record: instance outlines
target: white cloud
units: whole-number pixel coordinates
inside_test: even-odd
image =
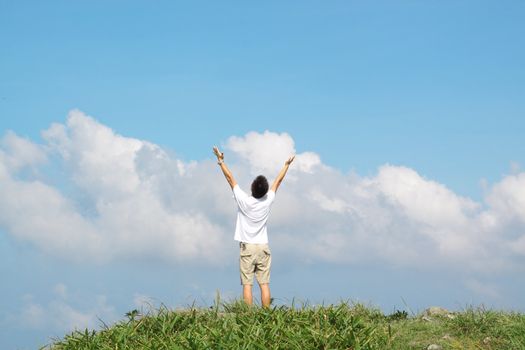
[[[487,202],[498,219],[503,221],[502,223],[513,220],[518,220],[525,224],[525,172],[507,176],[493,187],[487,198]]]
[[[102,194],[106,197],[124,196],[128,194],[132,194],[137,191],[140,184],[140,180],[135,169],[135,156],[142,147],[149,147],[147,143],[136,139],[126,138],[116,134],[109,128],[88,117],[78,110],[72,110],[69,115],[66,125],[56,124],[42,133],[44,138],[54,150],[60,153],[71,170],[75,184],[93,196]]]
[[[521,165],[518,162],[512,161],[510,163],[510,170],[511,174],[516,174],[520,173],[521,169]]]
[[[501,298],[501,294],[499,288],[496,286],[488,283],[484,283],[479,281],[475,279],[469,279],[465,281],[465,286],[472,291],[478,295],[482,297],[487,297],[493,299],[497,299]]]
[[[254,175],[262,173],[274,173],[279,171],[285,160],[296,153],[294,141],[290,135],[286,133],[280,134],[268,131],[261,134],[254,132],[249,132],[244,137],[232,136],[227,140],[226,147],[250,165],[251,174]],[[320,157],[316,154],[312,152],[305,152],[296,155],[294,168],[304,172],[311,173],[315,167],[321,164]]]
[[[295,154],[294,142],[290,135],[285,133],[279,134],[267,131],[261,134],[254,132],[250,132],[243,137],[231,136],[227,142],[227,148],[232,151],[250,164],[254,173],[266,172],[270,171],[273,172],[278,171],[282,164],[284,159],[287,159],[291,155]]]
[[[133,303],[136,308],[142,312],[148,312],[153,310],[156,308],[156,304],[155,299],[149,296],[140,294],[136,292],[133,299]]]
[[[47,252],[54,254],[58,253],[71,258],[87,255],[91,256],[103,253],[107,256],[107,247],[104,243],[102,235],[97,231],[96,224],[83,217],[76,209],[74,204],[70,199],[66,198],[56,189],[39,181],[26,181],[11,179],[2,180],[3,194],[0,198],[0,224],[10,233],[18,238],[32,242]]]
[[[0,143],[1,148],[0,153],[0,163],[5,164],[5,169],[9,169],[13,171],[16,171],[24,167],[33,167],[45,162],[47,158],[45,152],[41,146],[35,144],[28,139],[17,136],[14,132],[8,131],[2,139]]]
[[[72,111],[65,124],[55,124],[43,132],[45,144],[39,146],[10,132],[4,138],[0,152],[0,185],[5,193],[0,198],[0,226],[17,238],[31,242],[48,253],[72,259],[103,262],[111,259],[153,257],[175,262],[194,261],[220,264],[231,244],[235,207],[225,181],[212,160],[185,163],[153,143],[122,136],[79,111]],[[273,249],[286,251],[289,258],[295,260],[340,262],[375,261],[419,266],[458,266],[469,269],[498,269],[514,264],[513,256],[525,256],[525,173],[511,174],[492,186],[485,184],[486,199],[481,203],[458,195],[444,185],[421,176],[416,170],[401,166],[382,165],[375,176],[363,177],[356,174],[345,174],[322,163],[320,157],[312,152],[299,152],[287,178],[279,191],[269,224]],[[226,158],[240,184],[246,187],[254,174],[267,174],[271,182],[289,155],[298,153],[291,135],[266,131],[231,137],[226,143]],[[24,167],[39,168],[60,166],[69,182],[58,187],[37,177],[21,179],[15,175]]]
[[[153,257],[174,261],[196,259],[215,262],[220,261],[226,244],[225,235],[221,226],[212,222],[203,208],[193,204],[192,193],[199,190],[199,183],[192,181],[192,176],[184,173],[193,165],[184,166],[179,160],[170,158],[157,146],[147,142],[117,135],[110,129],[78,111],[72,111],[68,117],[66,125],[55,124],[43,132],[49,154],[59,158],[59,162],[50,166],[62,166],[70,182],[71,194],[66,195],[63,190],[38,179],[22,180],[8,174],[18,169],[22,161],[14,164],[9,159],[15,158],[21,152],[5,147],[0,168],[8,169],[0,179],[4,193],[0,198],[0,225],[14,236],[31,242],[47,252],[76,260],[103,262],[116,257]],[[10,132],[7,136],[8,144],[25,144]],[[206,169],[207,165],[203,164],[200,169]]]
[[[76,329],[81,330],[86,328],[93,329],[98,328],[101,324],[101,319],[105,322],[113,322],[117,320],[118,316],[113,306],[109,305],[105,296],[101,295],[97,296],[92,302],[91,306],[84,309],[74,307],[66,301],[65,291],[68,289],[64,284],[57,284],[54,289],[58,297],[46,303],[39,303],[35,301],[33,297],[28,298],[24,298],[24,304],[20,313],[12,318],[16,320],[22,329],[43,329],[55,331],[63,333],[72,331]]]
[[[20,314],[19,322],[26,328],[37,329],[43,328],[46,324],[46,311],[40,304],[30,303],[25,305]]]
[[[56,285],[54,289],[55,293],[62,299],[66,299],[68,295],[67,287],[65,284],[61,283],[60,283]]]

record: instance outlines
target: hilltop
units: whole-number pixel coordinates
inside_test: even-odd
[[[525,315],[519,313],[498,311],[470,307],[460,312],[451,312],[438,308],[430,308],[420,315],[410,315],[405,311],[397,310],[387,316],[377,308],[360,304],[342,303],[338,305],[318,306],[277,306],[267,309],[246,306],[241,301],[214,305],[209,308],[190,307],[183,310],[171,310],[164,307],[142,314],[136,310],[127,313],[126,319],[111,326],[104,325],[102,329],[97,331],[92,330],[76,331],[42,348],[55,350],[82,349],[250,349],[425,349],[433,350],[446,349],[525,349]]]

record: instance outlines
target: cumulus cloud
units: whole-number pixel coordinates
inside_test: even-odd
[[[291,156],[296,154],[294,142],[291,136],[285,132],[280,134],[267,131],[262,133],[250,132],[243,137],[231,136],[227,142],[226,147],[242,159],[250,168],[252,175],[263,173],[274,173],[279,171],[282,166],[284,160]],[[296,155],[294,167],[303,172],[312,173],[316,166],[321,165],[321,161],[319,156],[312,152],[305,152]]]
[[[9,132],[4,136],[0,153],[0,185],[4,193],[0,198],[0,226],[15,237],[32,243],[51,254],[77,259],[105,262],[112,259],[152,257],[177,262],[190,260],[213,264],[221,262],[231,244],[235,210],[230,191],[213,161],[185,162],[153,143],[123,136],[79,111],[71,111],[65,124],[54,124],[42,133],[45,144],[40,145]],[[228,162],[239,182],[246,188],[254,174],[264,173],[272,179],[290,154],[297,154],[296,159],[274,205],[269,225],[273,249],[286,251],[290,259],[305,261],[329,261],[341,263],[360,261],[381,261],[395,264],[442,265],[476,269],[510,267],[516,257],[525,256],[525,173],[514,172],[492,186],[487,183],[485,200],[480,202],[458,195],[444,185],[420,175],[415,169],[387,164],[379,167],[377,174],[364,177],[354,173],[347,174],[324,164],[315,152],[297,152],[293,138],[288,133],[264,132],[230,137],[224,145]],[[57,186],[37,174],[23,178],[16,175],[28,168],[39,170],[46,167],[60,167],[65,175],[62,184]]]
[[[157,146],[145,141],[123,137],[79,111],[74,110],[69,114],[66,124],[55,124],[43,132],[45,145],[29,144],[12,133],[7,134],[8,143],[21,145],[35,154],[42,152],[59,159],[48,166],[61,167],[66,174],[66,183],[62,186],[71,188],[68,194],[65,188],[56,187],[38,178],[22,180],[13,175],[26,162],[39,160],[43,157],[25,156],[31,152],[20,152],[18,148],[3,147],[1,154],[0,170],[3,192],[0,198],[0,225],[14,236],[31,242],[49,253],[61,255],[69,258],[103,262],[115,257],[132,257],[143,256],[158,257],[173,261],[203,258],[213,262],[220,260],[226,238],[223,228],[210,220],[204,208],[191,204],[192,192],[198,189],[191,174],[185,174],[184,165],[179,160],[171,158]],[[24,155],[20,162],[9,161],[20,154]],[[200,171],[208,172],[204,164],[199,167]]]
[[[503,224],[510,221],[516,220],[525,223],[525,173],[521,173],[507,176],[493,187],[487,198],[487,201],[498,220],[501,220]]]
[[[23,167],[34,167],[45,162],[47,158],[44,150],[40,147],[29,140],[18,136],[13,131],[8,131],[0,142],[1,148],[6,151],[0,153],[0,160],[5,166],[4,171],[11,169],[12,171],[16,171]]]

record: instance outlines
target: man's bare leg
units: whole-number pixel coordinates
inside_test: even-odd
[[[270,305],[271,299],[271,295],[270,291],[269,284],[265,283],[266,284],[261,284],[259,285],[261,290],[261,296],[262,306],[265,307],[269,307]]]
[[[244,286],[243,284],[243,294],[244,302],[248,305],[252,305],[253,301],[252,290],[252,285],[245,284]]]

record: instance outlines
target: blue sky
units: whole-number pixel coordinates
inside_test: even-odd
[[[211,160],[211,146],[221,144],[245,187],[257,170],[273,176],[275,159],[293,152],[301,155],[275,206],[269,234],[276,260],[272,280],[273,295],[283,303],[295,297],[319,302],[346,299],[368,301],[388,311],[408,305],[416,311],[435,304],[457,309],[471,303],[523,310],[523,282],[515,278],[523,271],[525,252],[524,134],[525,130],[525,43],[524,4],[519,1],[344,1],[188,2],[166,1],[0,1],[0,123],[3,178],[0,223],[1,271],[5,281],[0,289],[0,342],[10,348],[33,348],[76,326],[91,325],[95,315],[112,321],[148,299],[174,306],[211,301],[216,289],[233,298],[239,291],[233,234],[234,207],[228,208],[229,189]],[[196,234],[196,251],[176,248],[192,235],[189,223],[217,233],[208,243],[205,233]],[[140,213],[133,228],[124,218],[128,207]],[[208,248],[223,250],[218,261],[209,258]],[[167,238],[174,248],[156,256]],[[301,211],[311,215],[308,224],[300,220]],[[140,226],[151,221],[166,223],[158,227]],[[144,203],[159,210],[144,211]]]

